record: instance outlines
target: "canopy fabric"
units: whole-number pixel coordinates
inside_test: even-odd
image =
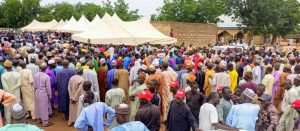
[[[79,33],[85,31],[90,24],[91,23],[83,14],[80,19],[76,22],[76,25],[71,27],[66,30],[66,32],[73,33]]]
[[[98,14],[97,14],[92,21],[87,27],[87,28],[84,29],[84,31],[87,31],[97,25],[97,23],[101,22],[101,19]]]
[[[54,30],[54,28],[57,28],[62,26],[66,24],[66,22],[65,21],[61,19],[58,23],[58,24],[51,28],[51,30]]]
[[[20,29],[23,31],[27,31],[32,28],[37,24],[39,23],[39,20],[38,22],[35,18],[31,23],[26,26]]]
[[[59,32],[68,32],[70,28],[75,27],[73,26],[78,26],[76,24],[77,22],[73,16],[72,16],[70,20],[68,22],[67,21],[65,25],[59,27],[55,27],[53,30],[55,30]]]
[[[72,35],[73,40],[75,40],[81,42],[95,44],[107,44],[111,43],[118,44],[122,44],[126,42],[127,38],[131,37],[130,35],[123,30],[118,27],[113,27],[111,26],[116,26],[116,24],[108,14],[105,14],[103,18],[92,27],[88,29],[89,30],[82,33]],[[107,23],[110,23],[110,25],[107,25]]]
[[[137,42],[142,43],[150,42],[151,43],[157,43],[161,42],[161,44],[168,44],[177,42],[178,41],[174,38],[169,37],[165,35],[152,26],[148,21],[144,20],[133,21],[129,22],[125,22],[120,19],[115,13],[112,17],[115,21],[116,21],[131,34],[135,38]]]
[[[34,20],[28,25],[20,29],[23,31],[48,31],[50,30],[58,24],[58,23],[54,18],[52,21],[48,22],[40,22],[36,20]]]
[[[149,22],[141,20],[136,21],[126,22],[122,21],[116,14],[111,17],[110,15],[106,13],[101,20],[93,20],[92,25],[90,25],[88,29],[84,32],[77,34],[73,34],[72,36],[73,40],[75,40],[81,42],[95,44],[108,44],[112,43],[115,44],[136,45],[148,42],[155,44],[168,44],[175,43],[177,40],[173,38],[166,36],[153,27]]]

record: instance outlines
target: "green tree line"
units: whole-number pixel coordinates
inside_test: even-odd
[[[37,20],[46,22],[47,21],[51,21],[52,19],[61,20],[61,19],[65,20],[69,20],[73,16],[78,20],[83,14],[91,21],[97,14],[102,17],[107,11],[111,16],[114,12],[118,14],[121,19],[126,21],[129,20],[136,20],[141,17],[138,13],[138,10],[130,10],[128,4],[123,1],[125,0],[117,0],[116,2],[112,2],[108,0],[104,2],[103,1],[101,5],[97,5],[93,3],[82,3],[80,2],[75,4],[71,4],[66,2],[50,4],[41,7],[40,0],[39,0],[4,0],[0,5],[0,27],[19,28],[25,26],[30,23],[33,19],[37,19]]]
[[[240,23],[244,28],[244,32],[248,32],[250,36],[256,35],[272,35],[273,37],[272,44],[276,40],[277,36],[284,36],[288,34],[299,33],[300,15],[300,3],[296,0],[165,0],[164,5],[158,9],[158,15],[152,15],[151,19],[155,21],[170,21],[206,23],[213,23],[222,22],[218,17],[223,14],[233,16],[232,18]],[[249,42],[251,38],[249,36]]]

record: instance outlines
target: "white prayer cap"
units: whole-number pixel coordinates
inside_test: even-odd
[[[48,61],[48,64],[54,64],[55,62],[56,61],[52,59]]]

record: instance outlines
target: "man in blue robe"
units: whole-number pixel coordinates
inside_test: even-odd
[[[77,119],[74,125],[74,127],[80,131],[86,131],[90,129],[93,129],[93,131],[104,131],[104,126],[107,127],[109,127],[114,119],[115,119],[115,110],[110,107],[106,104],[101,102],[94,103],[92,104],[93,100],[94,98],[94,93],[90,91],[87,91],[84,97],[84,103],[86,103],[91,104],[83,109]],[[107,117],[106,121],[104,121],[104,117],[107,113]]]
[[[69,98],[68,87],[69,81],[72,76],[76,74],[76,71],[71,68],[68,67],[69,63],[67,60],[63,60],[62,62],[63,68],[58,72],[56,76],[56,80],[55,82],[57,86],[58,90],[58,110],[59,112],[63,112],[65,115],[65,119],[68,120],[69,116]]]

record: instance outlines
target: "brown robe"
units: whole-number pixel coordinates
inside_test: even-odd
[[[120,69],[114,72],[114,78],[120,79],[119,80],[119,88],[122,88],[124,90],[125,94],[125,103],[128,104],[129,104],[129,101],[130,103],[128,92],[129,94],[129,85],[130,87],[129,78],[129,72],[127,70],[123,69]]]
[[[283,72],[280,77],[279,82],[279,87],[278,92],[276,92],[274,99],[273,104],[277,109],[280,113],[281,110],[280,107],[280,103],[282,102],[284,95],[285,90],[284,83],[287,78],[287,77],[289,74],[290,73]]]
[[[108,86],[107,75],[108,69],[104,67],[100,67],[97,73],[98,79],[99,88],[100,94],[99,93],[100,97],[100,100],[101,102],[105,102],[105,96]]]

